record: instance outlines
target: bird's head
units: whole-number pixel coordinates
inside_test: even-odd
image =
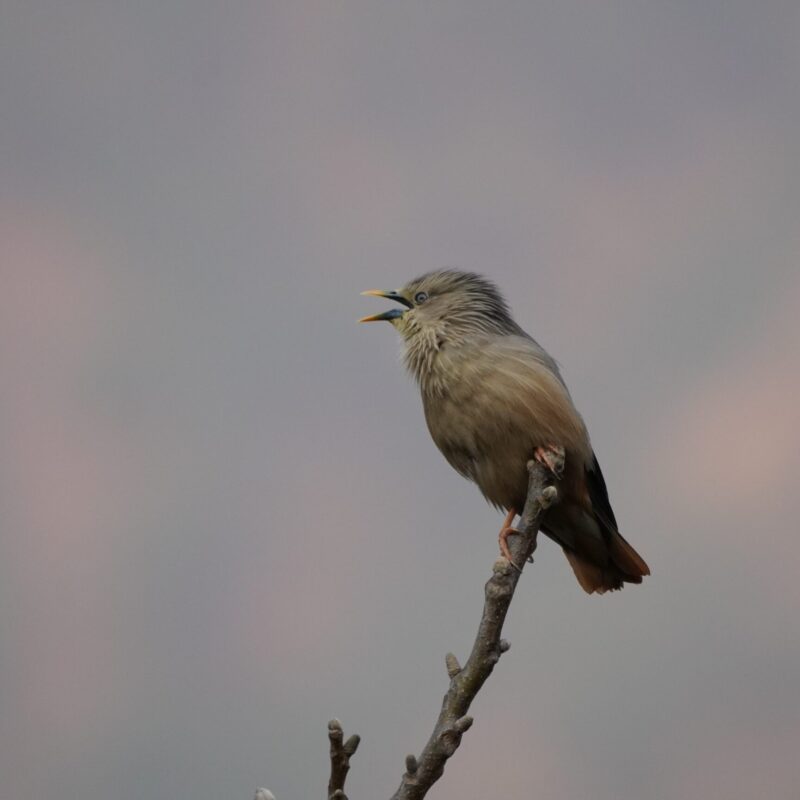
[[[362,318],[360,322],[389,321],[409,345],[416,339],[437,347],[446,342],[455,342],[473,334],[516,333],[518,329],[511,317],[507,306],[497,287],[490,281],[477,274],[452,270],[445,270],[429,273],[411,281],[399,290],[369,290],[362,294],[387,298],[405,306]]]

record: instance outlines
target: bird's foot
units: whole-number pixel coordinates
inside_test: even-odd
[[[499,535],[499,542],[501,554],[518,572],[522,572],[522,570],[512,558],[507,542],[507,537],[512,534],[521,534],[521,531],[509,526],[502,529]]]
[[[513,527],[512,523],[516,515],[515,509],[510,509],[505,519],[499,534],[498,539],[500,551],[502,555],[517,571],[522,572],[521,568],[515,563],[510,552],[507,541],[508,536],[514,534],[520,534],[522,532]]]
[[[554,444],[549,444],[544,447],[537,447],[534,452],[534,456],[537,461],[542,464],[558,479],[563,472],[564,454],[564,448]],[[551,453],[557,457],[557,461],[554,462],[550,455]]]

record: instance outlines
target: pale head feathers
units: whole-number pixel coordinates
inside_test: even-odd
[[[494,335],[525,335],[512,319],[508,306],[498,288],[489,280],[474,273],[451,270],[444,270],[425,274],[407,283],[398,293],[414,304],[392,323],[404,340],[404,363],[426,392],[440,391],[446,380],[446,359],[440,358],[444,350]]]

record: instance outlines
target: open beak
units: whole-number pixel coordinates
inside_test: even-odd
[[[361,292],[361,295],[382,297],[396,301],[409,308],[413,306],[411,302],[396,291],[372,290]],[[377,314],[363,317],[358,322],[385,321],[391,321],[402,316],[405,312],[399,309],[393,309]]]

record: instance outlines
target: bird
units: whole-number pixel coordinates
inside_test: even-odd
[[[559,501],[546,511],[541,530],[563,550],[580,586],[589,594],[621,589],[625,583],[639,584],[650,572],[648,565],[620,533],[600,466],[593,450],[584,420],[578,413],[555,360],[515,322],[501,292],[492,281],[476,273],[450,269],[430,272],[408,282],[399,290],[369,290],[361,294],[393,300],[403,306],[361,318],[360,322],[388,321],[401,336],[404,364],[419,385],[426,423],[435,444],[455,471],[475,483],[489,503],[508,514],[498,537],[501,554],[513,564],[506,538],[516,532],[511,523],[524,508],[528,485],[527,465],[532,457],[554,470],[553,454],[563,452],[563,470],[559,477]]]

